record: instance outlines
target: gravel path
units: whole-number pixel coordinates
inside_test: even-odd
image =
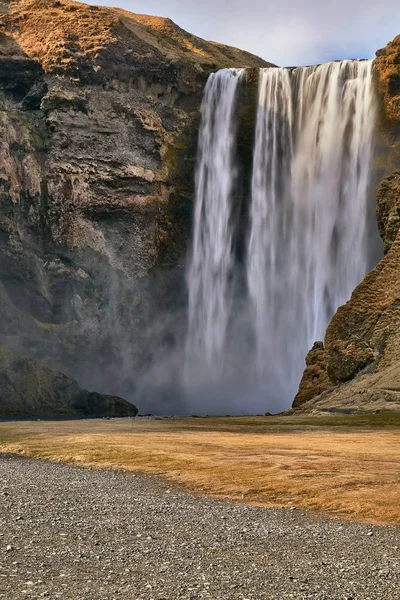
[[[3,455],[0,460],[0,598],[5,600],[42,598],[70,600],[142,600],[257,599],[282,600],[287,598],[328,600],[400,600],[400,528],[364,525],[325,519],[309,515],[300,510],[254,508],[193,496],[170,485],[162,479],[132,475],[127,473],[84,469]]]

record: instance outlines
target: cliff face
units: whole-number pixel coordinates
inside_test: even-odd
[[[379,123],[378,123],[381,135],[381,141],[383,145],[380,164],[376,165],[386,174],[398,169],[400,165],[400,72],[399,68],[400,62],[400,36],[398,36],[384,48],[377,51],[375,62],[377,89],[381,98],[381,107]]]
[[[378,87],[384,98],[384,108],[387,120],[399,126],[400,116],[400,73],[399,69],[400,59],[400,34],[383,49],[377,51],[375,63],[378,79]]]
[[[61,0],[0,1],[0,343],[78,378],[83,385],[130,397],[133,393],[136,370],[147,368],[155,359],[148,348],[157,346],[167,352],[178,343],[180,323],[179,311],[184,302],[183,266],[190,224],[196,137],[202,91],[209,72],[224,67],[260,67],[267,63],[245,52],[202,40],[185,32],[169,20]],[[176,314],[176,337],[166,334],[164,324]]]
[[[169,20],[62,0],[0,0],[0,344],[77,379],[82,386],[134,399],[139,374],[147,373],[141,385],[163,384],[165,396],[180,367],[179,348],[183,347],[185,292],[183,272],[192,212],[194,162],[202,92],[208,73],[223,67],[257,68],[268,64],[246,52],[202,40],[182,30]],[[400,391],[399,316],[400,280],[400,170],[383,180],[378,193],[378,222],[387,255],[355,291],[348,304],[340,308],[328,328],[325,343],[318,342],[307,357],[307,367],[294,404],[297,410],[388,409],[399,404]],[[400,166],[400,36],[376,55],[377,85],[383,99],[381,121],[384,144],[391,149],[380,172]],[[0,388],[0,401],[9,398],[19,359],[3,358],[0,373],[8,372],[7,386]],[[244,109],[249,122],[241,118],[245,158],[254,114]],[[48,382],[49,396],[60,397],[49,370],[42,380]]]

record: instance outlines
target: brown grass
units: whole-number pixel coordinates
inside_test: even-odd
[[[240,50],[208,42],[185,31],[168,19],[133,13],[120,9],[90,6],[84,3],[67,0],[15,0],[10,6],[8,13],[3,15],[0,21],[0,32],[12,37],[29,57],[39,62],[47,73],[73,76],[73,80],[82,75],[90,76],[93,69],[111,67],[113,62],[130,64],[136,60],[144,64],[149,60],[151,65],[153,52],[160,53],[168,60],[180,59],[189,64],[208,64],[214,68],[221,67],[238,66],[259,67],[268,65],[262,59]]]
[[[334,515],[381,523],[400,524],[400,440],[399,417],[338,417],[327,418],[275,418],[187,419],[140,421],[0,422],[0,451],[101,468],[119,468],[143,473],[162,474],[194,491],[265,505],[291,505],[330,513]]]

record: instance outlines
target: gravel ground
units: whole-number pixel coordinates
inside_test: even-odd
[[[307,514],[303,510],[254,508],[195,496],[170,485],[162,479],[116,472],[85,469],[2,455],[0,461],[0,598],[5,600],[24,599],[102,600],[257,599],[282,600],[288,598],[330,600],[400,600],[400,528],[368,525],[326,519]]]

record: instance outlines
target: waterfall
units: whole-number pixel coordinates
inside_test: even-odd
[[[276,314],[280,312],[280,291],[284,291],[285,283],[280,275],[281,245],[288,229],[288,206],[285,200],[291,170],[292,148],[292,126],[293,114],[290,73],[287,69],[264,69],[260,75],[259,93],[253,169],[251,216],[251,229],[248,254],[248,281],[249,293],[254,309],[254,325],[257,348],[255,369],[261,380],[265,373],[266,359],[270,361],[269,350],[279,340],[272,340],[275,324]],[[279,284],[280,290],[276,288],[275,282]]]
[[[372,61],[344,61],[288,71],[284,69],[265,69],[261,72],[252,183],[251,228],[248,257],[248,288],[254,315],[254,326],[256,342],[256,366],[258,378],[289,396],[295,393],[304,365],[304,357],[314,341],[323,339],[328,322],[337,308],[349,299],[352,292],[367,272],[367,223],[374,123],[374,96],[372,74]]]
[[[185,379],[191,384],[198,378],[202,379],[205,371],[209,380],[216,380],[222,376],[225,362],[225,342],[230,312],[232,277],[234,263],[231,220],[232,209],[231,198],[235,177],[234,159],[235,137],[236,130],[234,117],[238,88],[242,70],[225,69],[210,75],[205,89],[201,112],[201,126],[199,134],[194,222],[194,231],[191,262],[188,271],[189,305],[189,330],[186,347]]]
[[[204,95],[199,146],[192,255],[188,273],[189,305],[189,327],[186,349],[186,381],[192,381],[194,372],[203,383],[231,381],[231,389],[239,382],[260,395],[266,409],[279,409],[289,406],[297,390],[307,352],[314,342],[323,338],[328,322],[338,307],[346,301],[369,269],[367,240],[375,114],[372,61],[342,61],[311,67],[291,69],[269,68],[260,70],[255,137],[245,265],[239,265],[235,253],[237,220],[232,219],[234,208],[233,188],[236,184],[235,151],[236,140],[235,107],[241,72],[224,70],[210,77]],[[239,302],[234,295],[235,277],[243,267],[247,284]],[[251,412],[252,408],[241,398],[242,412]]]

